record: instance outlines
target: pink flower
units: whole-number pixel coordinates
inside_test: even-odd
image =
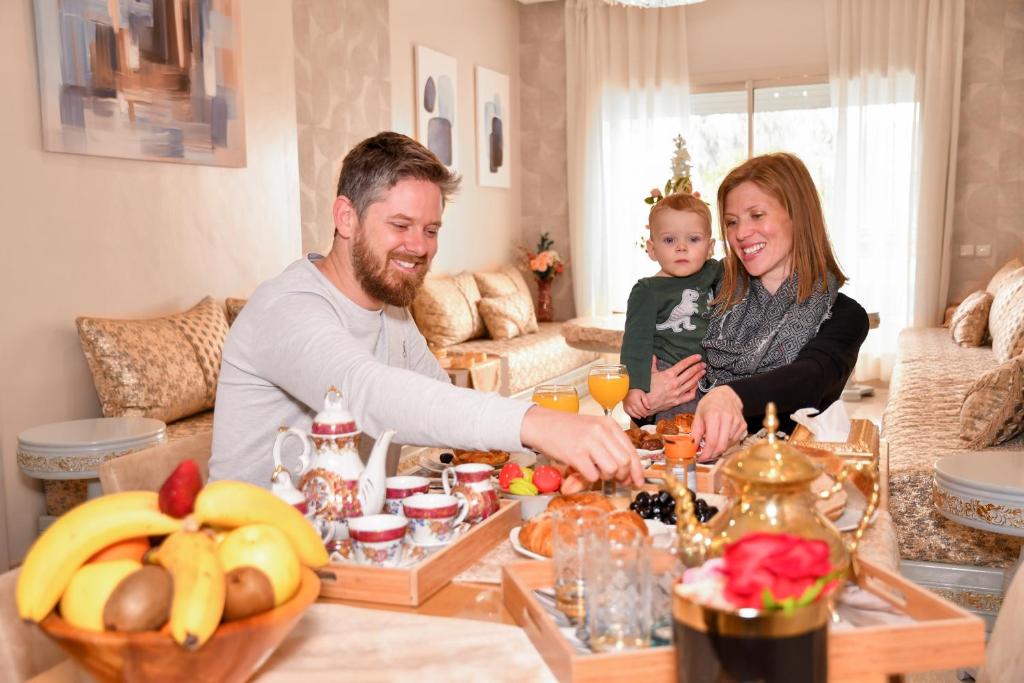
[[[538,272],[545,272],[550,266],[550,252],[546,251],[539,254],[531,260],[530,265],[531,270]]]
[[[650,192],[650,196],[655,197],[662,197],[662,194],[659,188],[653,188]]]

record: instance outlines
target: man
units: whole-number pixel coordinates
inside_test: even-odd
[[[338,386],[359,427],[374,439],[388,427],[397,430],[395,442],[431,446],[514,451],[532,449],[573,467],[589,481],[614,478],[642,485],[642,474],[636,452],[620,427],[606,417],[569,415],[521,401],[452,386],[420,334],[407,308],[421,285],[436,252],[443,208],[460,181],[428,149],[402,134],[385,132],[361,142],[344,159],[333,209],[335,233],[331,252],[299,260],[256,290],[232,326],[225,345],[218,388],[210,479],[240,479],[268,487],[273,467],[271,449],[280,424],[308,428],[329,387]]]

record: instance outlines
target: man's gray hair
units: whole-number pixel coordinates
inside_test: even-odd
[[[408,178],[424,180],[434,183],[441,190],[443,205],[458,190],[461,179],[459,175],[449,170],[428,148],[409,137],[395,132],[382,132],[359,143],[344,157],[338,184],[337,195],[347,197],[354,205],[359,221],[363,219],[366,209],[399,181]]]

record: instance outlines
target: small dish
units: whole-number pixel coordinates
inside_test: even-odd
[[[514,550],[521,555],[531,559],[542,560],[550,560],[551,558],[533,552],[525,548],[520,542],[519,537],[521,526],[517,526],[510,530],[509,537],[510,542]]]
[[[528,520],[540,514],[545,511],[550,501],[556,494],[518,495],[503,491],[497,485],[496,488],[502,497],[520,502],[521,516],[524,521]]]

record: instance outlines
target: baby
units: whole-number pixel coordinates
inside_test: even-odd
[[[691,194],[680,193],[667,196],[652,207],[649,217],[650,239],[645,243],[648,256],[661,266],[656,276],[640,279],[629,296],[620,362],[626,365],[630,380],[630,389],[624,401],[624,409],[633,419],[646,421],[651,412],[647,394],[650,388],[653,355],[658,371],[665,370],[686,357],[702,353],[702,341],[706,331],[713,290],[721,276],[721,263],[709,257],[714,245],[711,235],[711,217],[708,205]],[[696,399],[656,414],[656,420],[687,412],[694,412]]]

